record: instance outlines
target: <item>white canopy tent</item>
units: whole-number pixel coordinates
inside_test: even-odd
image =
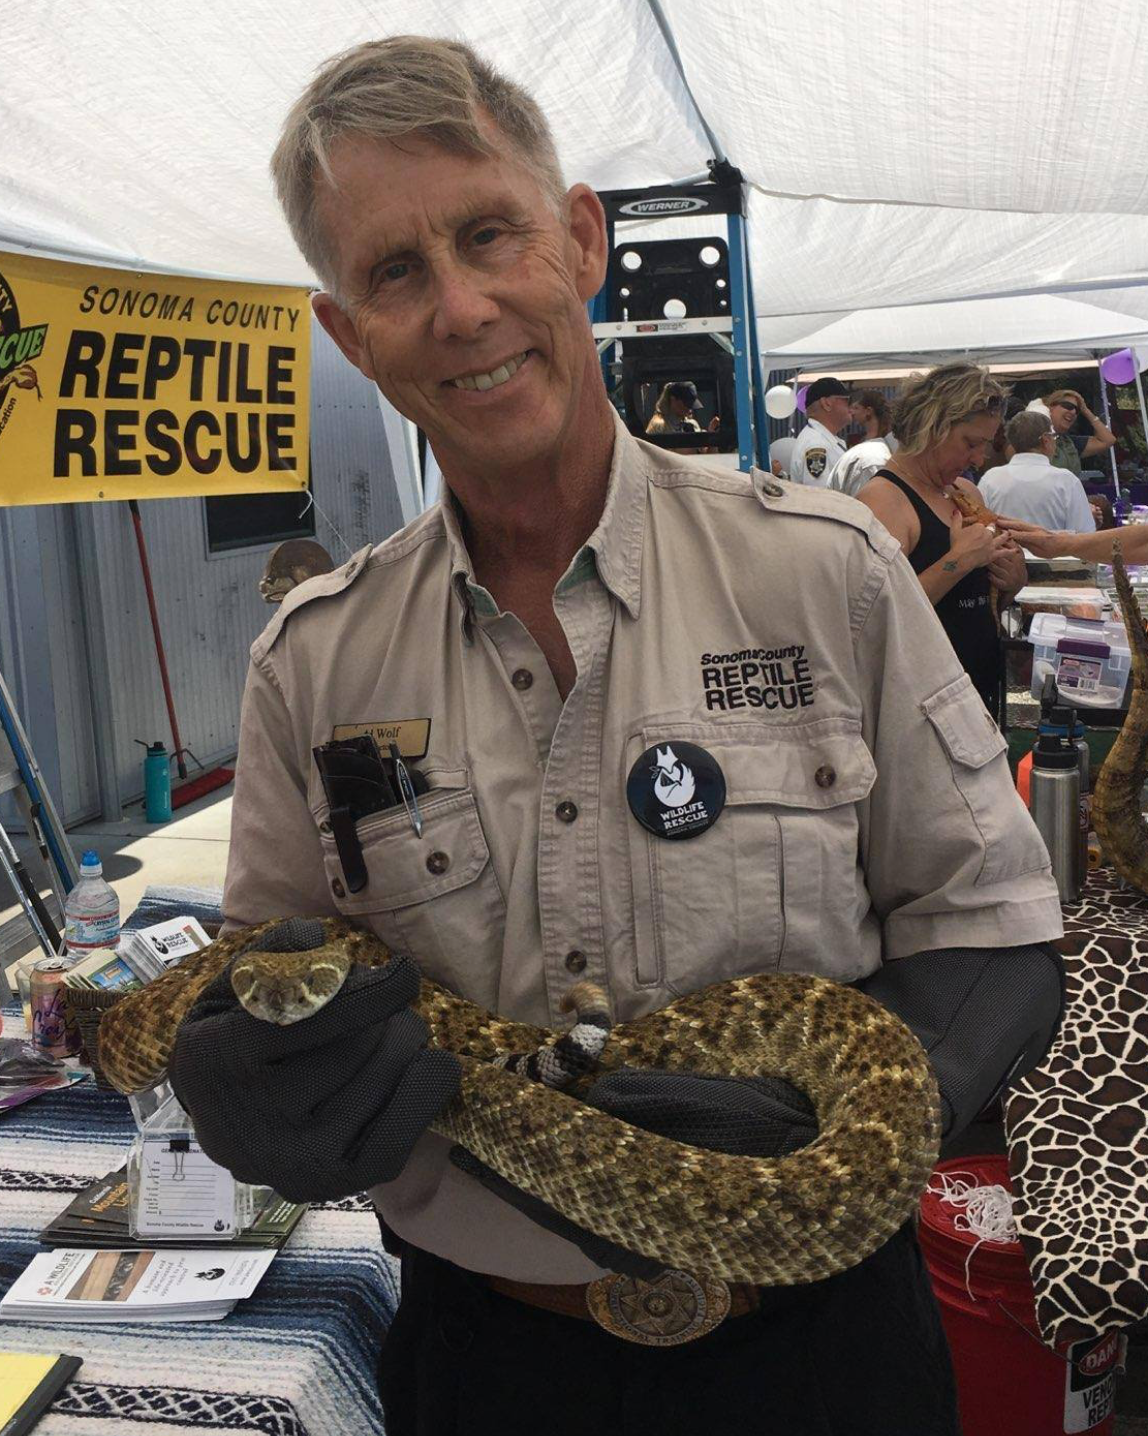
[[[765,367],[778,369],[832,363],[849,371],[879,362],[884,366],[917,365],[974,353],[987,363],[1007,361],[1011,363],[1072,361],[1142,342],[1148,333],[1148,291],[1121,290],[1116,293],[1144,314],[1100,307],[1091,294],[1023,296],[886,308],[860,309],[845,314],[765,317],[758,320],[758,340]]]
[[[786,315],[1148,282],[1148,172],[1142,140],[1148,125],[1148,11],[1139,0],[935,4],[928,0],[794,0],[772,7],[749,0],[590,0],[323,0],[196,0],[82,0],[63,11],[51,0],[29,0],[5,14],[5,82],[1,92],[0,243],[119,264],[254,280],[307,283],[311,278],[278,215],[266,166],[285,110],[323,58],[367,38],[410,31],[466,38],[534,92],[553,123],[567,175],[606,189],[663,182],[702,172],[717,145],[751,185],[749,222],[757,308],[761,315]]]
[[[63,11],[51,0],[28,0],[5,13],[5,82],[0,92],[0,245],[129,267],[261,281],[312,283],[274,202],[266,164],[286,110],[322,59],[366,39],[410,31],[464,38],[534,92],[552,122],[567,177],[605,188],[634,187],[698,176],[716,155],[739,167],[749,183],[748,241],[763,350],[803,357],[1060,344],[1111,348],[1148,334],[1148,303],[1130,287],[1148,283],[1148,86],[1148,10],[1141,1],[959,0],[793,0],[771,7],[752,0],[597,0],[337,0],[196,0],[82,0]]]

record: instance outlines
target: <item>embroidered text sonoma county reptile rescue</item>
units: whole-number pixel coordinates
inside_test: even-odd
[[[703,688],[707,710],[723,712],[746,708],[763,708],[769,710],[792,710],[813,705],[815,686],[804,644],[791,644],[773,649],[748,649],[726,653],[702,653],[701,658]]]

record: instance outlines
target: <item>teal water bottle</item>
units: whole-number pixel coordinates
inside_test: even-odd
[[[148,823],[160,823],[171,821],[172,815],[169,756],[163,741],[143,745],[142,740],[134,740],[146,747],[144,766],[145,788],[145,812]]]

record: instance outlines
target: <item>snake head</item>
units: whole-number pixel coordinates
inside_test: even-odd
[[[343,945],[329,942],[323,923],[317,919],[292,918],[276,925],[262,935],[233,960],[230,979],[236,998],[251,1016],[283,1027],[315,1014],[340,990],[352,963]]]

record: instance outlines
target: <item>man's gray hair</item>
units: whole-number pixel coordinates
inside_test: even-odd
[[[1018,454],[1038,450],[1043,437],[1051,432],[1050,422],[1045,413],[1035,410],[1025,410],[1014,416],[1008,423],[1005,430],[1007,441]]]
[[[464,43],[420,36],[396,36],[359,45],[325,62],[288,114],[270,165],[278,197],[298,247],[326,288],[336,287],[330,242],[315,214],[315,186],[319,171],[332,181],[331,154],[338,140],[352,135],[384,141],[417,135],[454,154],[497,157],[504,150],[490,140],[479,125],[484,111],[521,162],[534,174],[555,211],[560,211],[565,189],[551,131],[538,105],[525,90],[499,73]]]

